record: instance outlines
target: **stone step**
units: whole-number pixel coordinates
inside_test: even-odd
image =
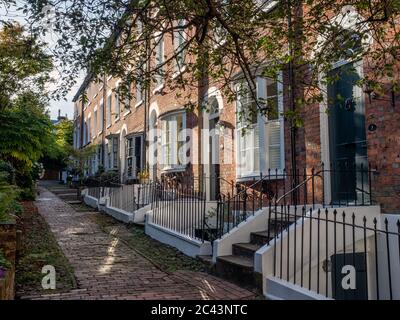
[[[269,222],[270,225],[272,229],[277,229],[278,231],[290,225],[296,221],[292,218],[288,218],[290,219],[283,217],[282,219],[278,217],[279,218],[271,218]]]
[[[262,246],[264,245],[275,236],[275,233],[272,229],[270,232],[268,238],[268,231],[266,230],[267,231],[253,232],[251,233],[250,238],[250,243]]]
[[[253,259],[254,257],[255,252],[263,246],[259,244],[249,243],[237,243],[232,245],[232,251],[233,255],[245,257]]]
[[[239,256],[233,255],[225,256],[217,257],[216,270],[217,275],[227,280],[231,281],[247,288],[254,288],[256,285],[254,274],[254,260],[250,258],[246,257]]]

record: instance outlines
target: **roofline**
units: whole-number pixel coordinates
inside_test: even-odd
[[[74,99],[73,97],[72,102],[74,102],[78,101],[78,100],[81,95],[83,91],[85,91],[88,86],[88,85],[91,81],[93,77],[93,74],[91,72],[86,75],[84,80],[80,86],[78,90],[74,96]]]

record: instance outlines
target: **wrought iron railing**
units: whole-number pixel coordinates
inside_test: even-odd
[[[369,219],[354,212],[346,213],[342,209],[339,213],[335,208],[323,208],[317,209],[295,206],[276,206],[270,205],[268,216],[268,241],[267,245],[271,247],[270,256],[271,265],[267,266],[274,276],[295,285],[334,299],[361,299],[384,300],[400,299],[400,284],[395,279],[400,276],[400,221],[390,223],[387,218],[382,221],[382,226],[376,216]]]
[[[327,169],[323,164],[318,168],[306,168],[302,170],[268,170],[266,174],[262,175],[256,180],[255,178],[246,184],[237,184],[237,194],[224,196],[219,199],[214,221],[210,224],[206,223],[207,227],[213,230],[215,239],[220,238],[258,211],[271,205],[299,205],[315,207],[317,205],[324,207],[362,206],[371,205],[373,201],[371,183],[373,169],[362,166],[347,166],[342,163],[340,166],[331,166]],[[345,188],[338,191],[337,184],[341,185],[349,178],[353,179],[351,189],[344,184]]]

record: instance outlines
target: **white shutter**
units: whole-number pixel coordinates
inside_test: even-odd
[[[269,167],[272,169],[282,169],[281,166],[281,122],[279,121],[274,121],[276,122],[271,122],[266,125],[267,126],[268,142],[268,149]]]

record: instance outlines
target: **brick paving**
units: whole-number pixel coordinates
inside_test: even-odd
[[[189,300],[200,299],[204,300],[223,299],[256,299],[256,294],[223,280],[203,272],[179,271],[172,273],[167,273],[161,270],[149,260],[131,248],[118,238],[118,234],[122,232],[128,232],[124,226],[118,227],[109,234],[103,231],[93,218],[98,212],[77,212],[68,204],[46,189],[40,187],[40,196],[36,202],[39,212],[47,221],[61,248],[74,269],[78,288],[66,293],[37,296],[23,297],[23,299],[41,299],[70,300],[80,299],[91,300],[96,299],[148,300],[161,299],[180,300],[185,299]]]

